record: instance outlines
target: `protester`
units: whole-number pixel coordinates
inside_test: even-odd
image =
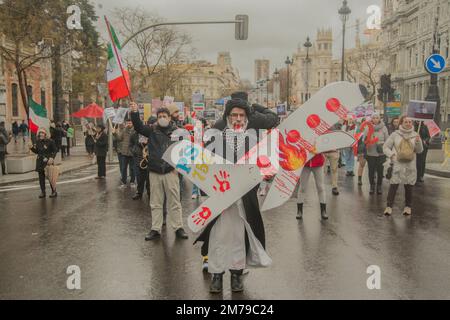
[[[5,127],[5,122],[1,119],[0,126],[0,161],[2,173],[2,175],[6,175],[6,166],[5,162],[7,147],[11,139],[10,135],[7,131]]]
[[[171,138],[172,133],[177,129],[170,121],[170,111],[166,108],[162,108],[157,111],[157,123],[150,127],[144,126],[139,116],[138,107],[135,102],[130,103],[131,113],[131,119],[136,132],[148,138],[148,147],[149,155],[148,164],[150,184],[150,203],[152,219],[152,225],[150,233],[145,238],[146,241],[154,240],[160,238],[163,221],[163,214],[164,194],[167,199],[169,223],[175,231],[176,238],[186,239],[189,237],[183,229],[182,210],[180,199],[180,186],[177,172],[166,162],[162,158],[163,154],[173,142]]]
[[[25,143],[28,136],[28,130],[29,130],[28,126],[25,122],[25,120],[22,120],[22,123],[20,125],[19,130],[22,136],[23,140],[24,144]]]
[[[366,161],[367,153],[366,146],[363,138],[358,139],[357,150],[358,173],[357,171],[358,178],[358,185],[361,186],[363,185],[362,179],[367,160]],[[365,122],[365,119],[362,119],[358,126],[356,133],[361,133],[360,130],[361,124]]]
[[[37,135],[37,140],[35,144],[32,144],[30,150],[36,154],[37,154],[36,165],[35,171],[38,172],[39,180],[41,191],[39,198],[46,198],[46,181],[45,170],[46,166],[54,164],[54,159],[56,155],[57,151],[55,143],[52,139],[49,139],[47,131],[45,128],[39,128]],[[57,197],[56,189],[51,185],[52,193],[49,198],[53,198]]]
[[[398,130],[399,126],[399,119],[398,117],[394,117],[391,121],[391,122],[388,126],[388,131],[389,135],[390,135],[397,130]]]
[[[150,197],[150,187],[148,167],[148,148],[147,150],[148,139],[134,131],[131,135],[130,140],[130,149],[133,156],[134,171],[136,176],[137,183],[137,187],[136,194],[131,198],[134,200],[138,200],[142,199],[144,188],[146,188],[148,197]]]
[[[208,225],[197,240],[204,242],[202,247],[203,269],[207,264],[208,272],[212,274],[210,293],[220,293],[223,289],[223,275],[227,269],[231,271],[231,288],[233,292],[243,291],[243,282],[242,278],[243,270],[249,265],[256,267],[268,266],[271,262],[265,251],[265,234],[263,221],[260,213],[257,195],[258,185],[239,200]],[[278,121],[277,115],[271,111],[261,106],[252,108],[248,105],[246,93],[237,93],[232,95],[233,99],[227,102],[223,119],[217,122],[215,128],[222,131],[222,138],[224,146],[223,151],[227,153],[228,157],[219,152],[220,148],[215,150],[217,154],[229,160],[238,159],[239,155],[248,151],[244,143],[246,137],[246,133],[249,128],[258,129],[268,129],[277,125]],[[252,144],[247,147],[252,148]],[[234,97],[243,97],[241,99]]]
[[[423,151],[417,154],[417,159],[416,163],[417,171],[417,184],[424,182],[424,178],[426,166],[426,161],[429,147],[431,138],[428,128],[423,122],[415,121],[415,131],[418,132],[423,144]]]
[[[133,124],[130,119],[127,118],[125,121],[125,127],[120,126],[119,129],[113,129],[113,134],[114,138],[117,142],[117,152],[119,157],[119,161],[121,174],[121,188],[125,188],[127,184],[128,176],[128,168],[130,173],[130,186],[133,187],[135,186],[135,180],[136,176],[135,171],[135,166],[132,153],[130,149],[130,137],[135,131],[133,128]]]
[[[376,184],[376,191],[378,195],[382,194],[382,186],[384,167],[384,162],[387,160],[383,152],[383,146],[385,142],[389,136],[388,131],[379,114],[375,112],[372,116],[371,121],[374,127],[374,131],[373,138],[378,138],[378,142],[370,145],[366,145],[367,153],[368,172],[370,187],[370,193],[371,195],[375,193],[375,182]],[[375,181],[375,175],[377,178]]]
[[[354,167],[355,157],[353,147],[350,147],[342,149],[342,154],[343,160],[345,163],[346,172],[346,176],[353,177],[354,177]],[[353,136],[355,135],[356,127],[353,117],[349,115],[343,127],[343,131],[344,131]]]
[[[68,146],[67,133],[65,130],[63,125],[61,125],[61,136],[62,134],[61,141],[61,156],[63,160],[67,155]],[[58,128],[58,125],[57,126]]]
[[[94,126],[90,121],[86,126],[86,130],[84,131],[85,139],[85,144],[86,150],[89,156],[92,158],[94,154],[94,150],[95,144],[94,138],[96,134]]]
[[[96,156],[98,169],[98,175],[95,179],[104,179],[106,176],[106,158],[108,150],[108,137],[105,131],[105,127],[102,125],[97,125],[96,130],[96,134],[94,138],[94,151]]]
[[[14,121],[12,124],[12,132],[14,139],[15,143],[17,143],[17,141],[20,131],[19,126],[17,122],[18,121]]]
[[[179,128],[183,128],[183,122],[179,120],[180,116],[180,111],[178,107],[174,102],[167,107],[168,111],[169,109],[172,124],[177,127]]]
[[[411,215],[412,211],[412,197],[413,187],[417,179],[416,154],[420,154],[423,150],[422,140],[417,132],[414,131],[413,119],[403,116],[399,119],[399,129],[392,134],[384,145],[383,150],[386,156],[390,159],[393,164],[392,171],[392,176],[390,179],[390,186],[387,201],[387,206],[384,213],[388,216],[392,214],[392,209],[397,191],[400,184],[403,184],[405,189],[405,207],[403,211],[403,215]]]
[[[338,183],[338,170],[339,166],[340,152],[337,150],[333,150],[323,154],[328,162],[330,167],[329,171],[331,174],[332,194],[336,196],[340,195],[339,194]],[[341,130],[342,126],[339,124],[335,124],[337,125],[332,126],[331,130],[336,131]]]
[[[73,144],[74,133],[74,129],[72,125],[70,123],[66,122],[64,128],[65,132],[66,130],[67,147],[66,152],[67,152],[67,156],[70,156],[70,150]]]
[[[313,174],[319,199],[321,215],[322,220],[327,220],[328,216],[326,210],[326,198],[324,184],[324,172],[323,167],[325,163],[325,158],[323,154],[317,154],[310,160],[306,163],[301,174],[300,179],[300,185],[298,190],[297,201],[297,219],[300,220],[303,218],[303,206],[305,199],[305,194],[307,190],[310,175]]]

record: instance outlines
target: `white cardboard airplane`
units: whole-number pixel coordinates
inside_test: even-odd
[[[171,146],[162,158],[169,163],[206,193],[210,197],[203,203],[189,216],[188,225],[193,232],[199,232],[226,209],[257,185],[264,179],[263,171],[268,167],[281,167],[275,175],[272,185],[262,207],[263,211],[279,207],[289,200],[296,186],[305,163],[319,153],[352,146],[356,141],[354,137],[342,131],[330,132],[330,127],[340,120],[347,117],[348,112],[360,105],[364,100],[363,91],[358,84],[354,84],[347,82],[337,82],[328,85],[315,94],[311,99],[294,112],[275,130],[270,132],[267,139],[274,138],[279,139],[279,159],[267,158],[267,152],[264,148],[264,142],[254,147],[253,151],[259,147],[258,152],[249,152],[245,160],[241,159],[237,164],[232,164],[198,145],[185,140]],[[269,162],[263,166],[260,162]]]

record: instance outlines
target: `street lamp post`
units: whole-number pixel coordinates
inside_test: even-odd
[[[308,35],[307,40],[304,44],[305,49],[306,48],[307,52],[305,61],[306,65],[305,67],[306,69],[306,87],[305,100],[306,102],[309,98],[309,93],[308,95],[309,89],[309,65],[310,61],[309,54],[309,48],[313,47],[312,46],[312,42],[311,44],[310,39]]]
[[[343,3],[342,7],[340,8],[338,12],[343,25],[342,38],[342,52],[341,73],[341,81],[344,81],[344,72],[345,52],[345,35],[346,23],[348,19],[351,12],[350,8],[347,5],[347,0],[344,0]]]
[[[290,111],[290,105],[289,101],[290,93],[290,79],[289,66],[293,64],[293,60],[290,60],[290,57],[288,56],[285,62],[285,63],[287,67],[287,98],[286,102],[287,106],[287,111]]]
[[[273,96],[275,107],[278,102],[279,98],[279,72],[276,68],[274,74],[273,95]]]

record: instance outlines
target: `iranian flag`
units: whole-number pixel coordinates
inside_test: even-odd
[[[29,109],[29,127],[31,132],[36,133],[37,133],[39,128],[44,128],[48,131],[50,126],[50,122],[48,118],[47,117],[47,112],[46,108],[40,105],[34,101],[30,98],[29,103],[30,104]]]
[[[105,19],[111,40],[108,44],[108,49],[107,78],[109,92],[111,100],[115,102],[119,99],[124,98],[130,96],[130,80],[128,71],[125,69],[125,65],[121,57],[121,47],[116,34],[113,27],[109,23],[105,16]]]

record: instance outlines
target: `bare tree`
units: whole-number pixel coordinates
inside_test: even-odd
[[[124,58],[127,63],[135,85],[138,89],[145,90],[152,90],[155,96],[163,96],[175,90],[175,86],[181,79],[194,65],[192,61],[195,56],[195,51],[191,46],[192,41],[189,35],[173,27],[158,27],[138,34],[135,38],[130,41],[129,46],[125,50]],[[138,31],[150,25],[162,22],[162,18],[155,14],[152,14],[139,7],[134,9],[126,8],[119,8],[114,10],[114,16],[118,23],[118,30],[124,39],[129,37]]]

